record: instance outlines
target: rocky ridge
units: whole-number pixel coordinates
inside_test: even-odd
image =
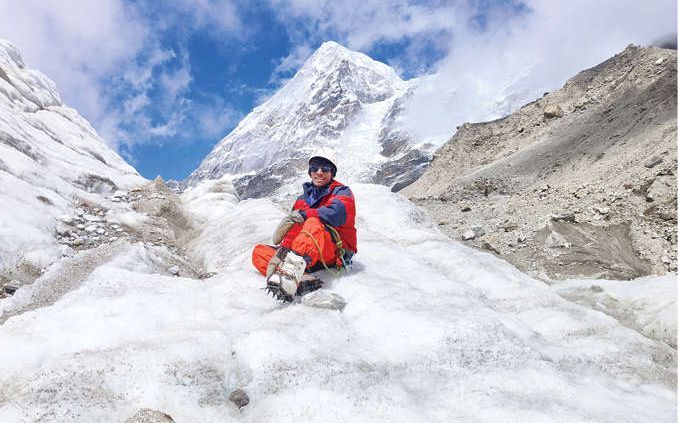
[[[462,125],[452,139],[438,151],[425,174],[402,192],[430,213],[449,236],[501,256],[525,272],[546,280],[579,277],[626,279],[678,270],[678,253],[676,243],[676,50],[629,46],[622,53],[570,79],[562,88],[526,105],[510,116],[491,122]]]
[[[80,203],[73,216],[62,216],[56,226],[54,237],[64,246],[60,260],[47,267],[37,268],[27,263],[5,272],[0,282],[0,298],[15,296],[14,301],[0,309],[0,325],[11,317],[52,304],[68,293],[80,287],[95,269],[125,251],[136,248],[143,250],[153,263],[151,271],[156,274],[196,279],[208,279],[215,273],[207,272],[200,265],[190,258],[187,244],[193,237],[193,227],[177,195],[172,193],[161,178],[149,183],[126,192],[118,191],[100,203]]]
[[[181,209],[177,195],[171,191],[160,177],[148,184],[133,188],[128,192],[116,191],[113,195],[105,197],[115,206],[107,209],[103,206],[82,202],[75,210],[75,216],[62,216],[55,230],[58,241],[77,250],[95,247],[103,243],[112,242],[120,238],[124,238],[131,242],[144,242],[153,245],[163,245],[175,248],[182,244],[191,229],[191,225]],[[145,218],[140,221],[134,217],[132,212],[137,212]]]

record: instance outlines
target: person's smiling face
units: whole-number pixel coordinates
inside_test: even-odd
[[[327,185],[331,181],[332,175],[331,168],[326,165],[310,165],[309,168],[309,172],[313,185],[317,187],[321,187]]]

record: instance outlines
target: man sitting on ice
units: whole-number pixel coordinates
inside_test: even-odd
[[[274,246],[260,244],[255,246],[252,255],[252,263],[262,274],[267,276],[267,290],[279,299],[291,302],[297,293],[302,291],[302,277],[305,271],[312,272],[326,268],[334,267],[339,268],[350,263],[351,258],[357,251],[357,238],[355,226],[355,202],[350,188],[335,180],[337,168],[333,161],[327,158],[328,153],[310,157],[308,171],[311,181],[303,183],[303,193],[295,202],[291,212],[281,220],[273,235]]]

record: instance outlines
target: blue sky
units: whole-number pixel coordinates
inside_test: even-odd
[[[237,125],[238,121],[281,86],[323,41],[333,40],[393,66],[404,79],[436,73],[436,83],[457,93],[457,99],[472,108],[479,101],[472,87],[499,84],[505,73],[532,67],[545,86],[562,84],[565,78],[612,55],[631,42],[642,44],[675,29],[675,3],[671,0],[632,1],[612,0],[554,2],[538,0],[456,0],[442,1],[394,0],[390,1],[358,0],[175,0],[169,3],[150,0],[67,0],[46,2],[39,0],[1,0],[0,36],[18,45],[28,65],[41,71],[55,81],[66,103],[75,108],[94,125],[103,138],[147,178],[183,179],[194,169],[220,139]],[[431,127],[444,120],[450,101],[421,117],[422,126]],[[466,94],[456,81],[465,81]]]

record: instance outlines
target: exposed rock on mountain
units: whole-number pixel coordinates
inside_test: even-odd
[[[375,175],[380,184],[404,186],[417,178],[422,172],[421,166],[402,172],[402,164],[414,161],[418,165],[429,160],[431,146],[416,146],[407,134],[398,129],[398,119],[401,112],[403,98],[416,81],[403,82],[389,66],[375,61],[363,54],[351,51],[333,42],[326,42],[314,53],[292,79],[270,99],[255,109],[226,137],[213,150],[187,180],[188,185],[194,185],[202,179],[217,179],[224,175],[234,175],[237,192],[243,198],[266,196],[292,181],[296,184],[304,172],[309,154],[320,145],[338,152],[340,175],[350,175],[357,180],[372,181]],[[392,166],[400,166],[400,176],[392,175]]]
[[[436,153],[425,175],[404,190],[405,194],[429,211],[445,233],[456,239],[466,239],[470,245],[495,252],[527,273],[546,279],[558,279],[574,276],[627,279],[649,274],[678,270],[676,240],[676,51],[629,46],[622,53],[570,79],[563,88],[527,105],[508,117],[491,122],[462,125],[452,139]],[[463,237],[473,224],[482,226],[487,234]]]
[[[374,175],[373,182],[382,185],[391,186],[392,192],[397,192],[409,185],[423,175],[432,156],[427,150],[413,149],[400,158],[383,164]]]

